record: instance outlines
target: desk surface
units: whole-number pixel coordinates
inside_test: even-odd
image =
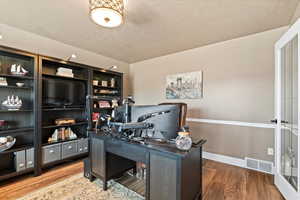
[[[145,139],[144,144],[138,142],[132,141],[127,141],[119,138],[113,137],[110,135],[105,134],[101,132],[90,131],[89,134],[93,134],[96,137],[100,137],[100,138],[105,140],[109,140],[112,142],[117,142],[115,143],[122,142],[133,145],[135,145],[139,147],[143,147],[145,148],[154,150],[159,151],[165,153],[171,154],[175,156],[185,157],[189,155],[189,152],[194,150],[198,148],[205,142],[201,143],[198,144],[200,145],[196,147],[192,147],[189,151],[184,151],[177,149],[176,145],[171,143],[162,143],[151,140],[146,140]]]

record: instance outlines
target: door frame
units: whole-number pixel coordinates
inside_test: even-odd
[[[300,68],[300,19],[298,19],[296,23],[290,27],[288,31],[281,37],[279,41],[276,42],[275,47],[275,117],[277,120],[277,124],[275,130],[275,169],[274,173],[275,177],[275,184],[284,197],[288,200],[300,199],[300,176],[299,172],[300,162],[299,156],[300,150],[300,144],[299,129],[298,132],[298,191],[296,191],[280,173],[281,169],[281,127],[281,68],[281,49],[290,41],[295,37],[298,36],[298,69]],[[300,94],[300,70],[298,70],[298,94]],[[298,112],[298,124],[300,124],[300,114],[299,109]],[[300,100],[299,96],[298,97],[298,109],[300,108]]]

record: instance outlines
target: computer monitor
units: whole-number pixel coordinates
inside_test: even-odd
[[[179,107],[176,105],[146,105],[144,106],[131,106],[129,112],[129,122],[146,122],[152,124],[154,128],[143,130],[139,130],[139,135],[143,136],[147,136],[151,135],[151,137],[156,138],[170,140],[168,139],[173,139],[177,137],[177,133],[179,129]],[[117,121],[122,121],[124,114],[124,109],[123,105],[117,109],[116,115],[119,116]]]

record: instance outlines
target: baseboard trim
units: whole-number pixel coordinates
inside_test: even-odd
[[[223,155],[219,154],[211,153],[207,152],[203,152],[203,158],[210,160],[211,160],[227,164],[243,168],[251,169],[252,170],[259,171],[263,173],[267,173],[267,172],[256,169],[248,168],[246,165],[246,161],[244,159],[228,156]],[[272,170],[272,175],[274,171],[275,170]]]
[[[219,162],[223,163],[240,167],[245,168],[246,166],[245,160],[238,158],[228,156],[217,154],[207,152],[203,152],[203,158]]]
[[[238,126],[252,127],[261,128],[269,128],[274,129],[275,127],[275,125],[274,124],[260,123],[254,123],[238,121],[233,121],[217,120],[209,119],[191,118],[187,118],[187,121],[190,122],[208,123],[213,124],[233,125]]]

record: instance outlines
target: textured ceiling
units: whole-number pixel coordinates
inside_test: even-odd
[[[0,0],[0,22],[53,39],[130,63],[168,54],[205,45],[251,34],[283,26],[288,25],[298,4],[298,0],[127,0],[125,23],[120,27],[113,29],[107,29],[96,25],[89,19],[88,8],[88,0]]]

